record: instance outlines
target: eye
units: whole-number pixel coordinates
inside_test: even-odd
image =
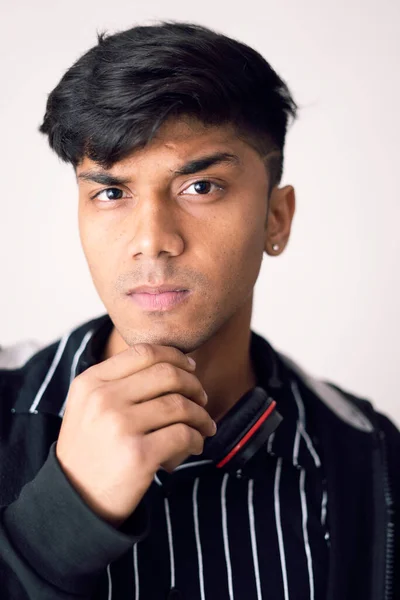
[[[214,187],[218,191],[222,190],[222,187],[210,181],[206,180],[199,180],[190,185],[183,193],[186,194],[190,188],[194,188],[195,192],[195,195],[206,195],[208,194],[213,190],[210,188]]]
[[[93,198],[93,199],[97,199],[104,202],[109,201],[113,201],[121,199],[124,197],[124,191],[118,188],[111,187],[98,192]]]

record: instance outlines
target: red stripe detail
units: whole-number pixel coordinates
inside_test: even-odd
[[[227,464],[239,451],[254,434],[258,430],[262,424],[272,412],[276,406],[276,401],[273,400],[267,409],[233,449],[229,452],[227,456],[220,461],[216,466],[220,468]]]

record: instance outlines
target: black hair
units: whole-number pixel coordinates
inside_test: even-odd
[[[40,131],[48,136],[49,144],[63,161],[72,163],[76,167],[86,156],[107,168],[148,143],[167,118],[182,115],[194,116],[206,125],[232,124],[238,133],[262,155],[275,150],[275,159],[268,162],[270,177],[270,189],[280,181],[282,175],[284,145],[289,117],[296,118],[297,107],[285,83],[258,52],[246,45],[200,25],[189,23],[165,21],[157,25],[139,26],[112,35],[98,34],[98,43],[74,63],[48,97],[46,111]]]

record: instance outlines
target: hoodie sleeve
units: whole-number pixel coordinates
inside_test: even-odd
[[[400,598],[400,433],[395,424],[384,415],[377,413],[377,415],[380,427],[384,434],[387,457],[388,473],[389,477],[390,493],[392,501],[391,512],[392,519],[393,543],[392,569],[393,579],[393,598]]]
[[[19,496],[14,502],[0,509],[0,588],[5,598],[24,600],[28,598],[46,600],[89,599],[103,570],[127,551],[137,542],[145,538],[149,530],[149,517],[144,498],[122,527],[117,529],[102,519],[90,509],[66,477],[55,454],[55,443],[53,443],[46,461],[34,479],[23,487]]]

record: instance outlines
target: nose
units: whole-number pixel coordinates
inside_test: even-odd
[[[178,225],[176,215],[176,211],[167,198],[158,196],[153,198],[148,197],[139,201],[133,213],[132,236],[129,249],[129,255],[137,259],[144,258],[154,259],[164,254],[172,257],[180,255],[184,249],[184,241],[182,236],[178,229]]]

